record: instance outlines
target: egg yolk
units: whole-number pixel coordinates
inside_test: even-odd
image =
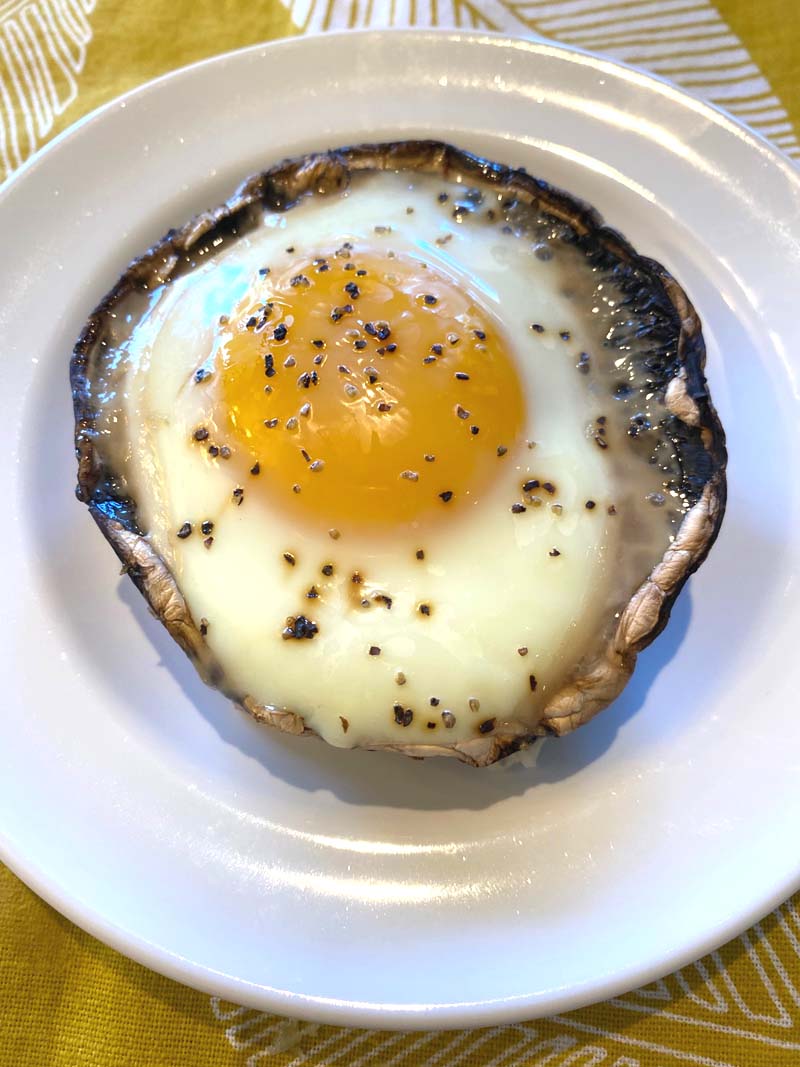
[[[225,405],[218,422],[258,471],[258,489],[280,508],[319,526],[387,531],[458,512],[479,501],[498,473],[498,464],[521,433],[525,417],[523,391],[498,323],[460,282],[419,259],[347,242],[335,251],[296,261],[283,272],[264,272],[248,297],[224,325],[217,352],[217,404]]]

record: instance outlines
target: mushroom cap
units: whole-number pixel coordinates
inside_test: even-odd
[[[551,697],[536,723],[499,726],[495,732],[452,744],[366,743],[360,747],[398,752],[413,757],[450,756],[475,766],[486,766],[533,742],[538,736],[566,734],[591,719],[619,695],[633,672],[637,654],[663,630],[683,584],[705,559],[719,531],[726,503],[726,455],[724,432],[710,398],[704,374],[705,349],[699,317],[679,283],[656,261],[640,256],[620,233],[606,226],[595,210],[575,197],[521,171],[501,166],[438,141],[406,141],[357,146],[290,159],[245,180],[225,204],[194,217],[184,227],[170,232],[130,265],[90,316],[73,351],[70,368],[75,418],[75,446],[78,465],[77,494],[122,562],[125,571],[208,684],[219,688],[257,720],[294,735],[315,735],[301,715],[290,709],[261,704],[245,693],[231,690],[221,666],[216,662],[168,566],[139,527],[134,503],[121,489],[118,474],[109,468],[97,446],[97,414],[92,399],[91,383],[107,351],[102,341],[112,333],[116,307],[131,294],[164,284],[181,271],[184,257],[202,242],[255,229],[263,210],[286,211],[305,193],[325,194],[345,188],[356,171],[409,170],[451,178],[459,176],[479,186],[501,191],[570,226],[580,246],[636,271],[647,279],[648,293],[674,321],[677,357],[663,371],[662,388],[667,409],[687,431],[677,445],[692,501],[674,540],[621,611],[616,626],[599,653],[576,668],[570,681]]]

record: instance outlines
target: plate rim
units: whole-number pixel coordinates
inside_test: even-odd
[[[672,957],[666,970],[661,962],[638,968],[632,965],[625,973],[597,982],[587,983],[550,995],[547,1004],[534,999],[535,993],[477,1001],[445,1002],[437,1004],[381,1004],[305,994],[244,980],[196,963],[127,931],[91,911],[87,912],[73,895],[66,894],[35,864],[18,863],[7,854],[5,835],[0,835],[0,859],[26,886],[64,917],[111,949],[154,972],[198,992],[250,1008],[300,1020],[341,1027],[413,1032],[470,1029],[527,1022],[546,1017],[557,1021],[560,1015],[610,1000],[674,973],[715,951],[748,930],[800,889],[800,869],[788,893],[782,888],[772,893],[764,907],[761,902],[729,924],[721,923],[706,938]]]
[[[613,72],[625,72],[631,80],[647,84],[673,100],[677,100],[697,111],[711,116],[716,126],[723,126],[739,137],[743,136],[760,152],[766,151],[770,158],[795,179],[800,182],[800,166],[766,136],[717,104],[691,93],[666,77],[642,67],[609,57],[602,54],[531,33],[530,37],[517,36],[503,31],[430,27],[387,27],[379,29],[365,28],[324,31],[274,39],[215,54],[172,69],[129,89],[92,109],[42,145],[0,184],[0,198],[40,162],[41,158],[61,144],[73,138],[82,128],[134,97],[147,94],[165,83],[210,65],[229,61],[267,49],[298,47],[307,41],[322,38],[335,42],[348,39],[387,35],[460,41],[464,39],[524,48],[531,52],[541,52],[584,57],[592,66],[605,68]]]
[[[14,847],[0,828],[0,857],[7,867],[46,902],[85,931],[127,957],[163,975],[205,993],[278,1014],[336,1025],[405,1030],[449,1029],[516,1022],[559,1013],[606,1000],[679,969],[741,934],[800,888],[800,867],[788,882],[774,888],[746,911],[719,923],[705,937],[667,959],[644,967],[632,965],[611,979],[594,980],[565,991],[551,991],[545,1004],[536,993],[471,1002],[438,1003],[434,1005],[376,1004],[303,994],[239,979],[172,952],[82,906],[80,900],[66,892],[44,870]],[[322,36],[334,47],[345,39],[393,36],[414,39],[483,43],[522,49],[528,53],[584,58],[593,68],[619,74],[707,117],[777,165],[800,190],[800,167],[768,139],[718,107],[681,89],[663,77],[592,52],[541,38],[525,38],[502,32],[435,28],[391,28],[347,30],[277,39],[214,55],[166,72],[98,106],[41,147],[0,186],[0,211],[6,194],[61,145],[80,135],[81,128],[97,121],[131,99],[147,96],[163,85],[209,66],[234,62],[249,54],[302,47]]]

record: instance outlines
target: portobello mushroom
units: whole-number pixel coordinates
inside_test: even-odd
[[[433,140],[345,147],[285,161],[244,181],[225,204],[197,216],[136,258],[90,316],[74,349],[70,366],[78,469],[77,493],[151,608],[203,676],[259,721],[293,735],[322,735],[337,745],[399,752],[414,757],[445,755],[483,767],[546,735],[564,735],[590,719],[622,692],[640,652],[661,632],[685,580],[702,564],[719,531],[725,507],[726,440],[708,392],[701,322],[680,284],[660,264],[639,254],[588,205],[532,176]],[[338,491],[326,461],[301,444],[331,380],[347,405],[370,405],[369,418],[394,417],[413,387],[408,376],[433,371],[449,384],[420,387],[449,404],[455,384],[487,409],[507,350],[556,389],[533,402],[533,439],[522,400],[518,425],[488,416],[481,426],[461,402],[446,433],[462,433],[480,468],[488,438],[495,467],[474,492],[484,512],[498,513],[495,551],[456,562],[459,541],[476,537],[465,497],[438,473],[459,466],[446,444],[439,455],[422,450],[431,415],[422,416],[418,463],[393,474],[400,481],[374,524],[367,495],[359,522],[347,511],[367,483]],[[381,299],[411,302],[433,315],[466,292],[457,333],[412,354],[401,325],[364,317],[380,268]],[[251,403],[253,376],[241,406],[231,381],[246,373],[231,354],[236,345],[259,362],[259,402],[282,411],[239,436],[231,412]],[[145,372],[180,345],[175,306],[188,300],[189,316],[206,315],[186,351],[155,391]],[[580,411],[564,417],[578,456],[566,463],[535,426],[578,395]],[[215,614],[199,578],[204,566],[214,590],[235,587],[234,602],[250,605],[237,636]],[[526,308],[508,307],[469,273],[469,264],[490,262],[491,278],[513,273],[513,293],[526,292]],[[336,334],[303,333],[299,299],[328,299],[334,275],[342,303],[322,308]],[[416,586],[380,559],[403,554],[436,594],[431,602],[414,600]],[[196,505],[173,457],[176,446],[212,488]],[[290,435],[306,466],[296,483],[269,449]],[[331,664],[331,646],[339,623],[355,647]],[[596,499],[586,494],[585,468],[605,464]],[[250,512],[260,532],[250,552],[240,528]],[[379,210],[359,231],[354,207],[362,201]],[[489,369],[484,393],[473,394],[474,367]],[[539,310],[522,344],[519,325],[529,306]],[[279,399],[290,387],[298,413],[287,418]],[[595,572],[574,561],[580,551],[604,562]],[[564,605],[543,600],[564,576]],[[553,614],[554,635],[545,639],[540,604]],[[408,636],[432,651],[424,660],[408,651]],[[506,554],[524,541],[510,581]],[[262,561],[268,528],[276,530],[268,564]],[[480,571],[493,591],[491,605],[477,584]],[[314,233],[317,206],[327,210],[322,233]],[[468,272],[463,276],[454,250],[464,245]],[[423,228],[405,237],[402,215]],[[156,484],[159,470],[172,482],[171,493]],[[509,470],[519,470],[514,497],[509,493]],[[437,572],[452,553],[449,582]],[[496,658],[481,665],[481,640]],[[395,541],[378,525],[388,515]],[[201,278],[202,298],[186,298]],[[272,265],[254,266],[268,249]]]

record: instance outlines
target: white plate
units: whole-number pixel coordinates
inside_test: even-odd
[[[618,993],[682,965],[740,931],[800,885],[800,722],[797,693],[800,370],[797,295],[800,290],[800,179],[788,160],[732,121],[666,85],[614,64],[550,45],[459,33],[398,32],[301,39],[224,56],[160,80],[97,112],[40,154],[0,194],[0,342],[4,431],[0,486],[7,516],[0,527],[4,603],[0,625],[4,710],[0,727],[0,852],[12,869],[58,909],[108,943],[165,974],[231,999],[287,1014],[380,1027],[480,1025],[559,1011]],[[612,708],[570,738],[540,744],[533,763],[479,771],[442,761],[417,763],[386,755],[343,752],[260,728],[202,685],[126,579],[84,509],[75,504],[67,362],[81,322],[127,261],[170,226],[225,197],[241,177],[290,153],[397,135],[433,135],[529,170],[590,200],[641,249],[675,270],[705,319],[711,385],[730,439],[730,504],[718,545],[677,605],[669,629],[641,659],[634,681]]]

